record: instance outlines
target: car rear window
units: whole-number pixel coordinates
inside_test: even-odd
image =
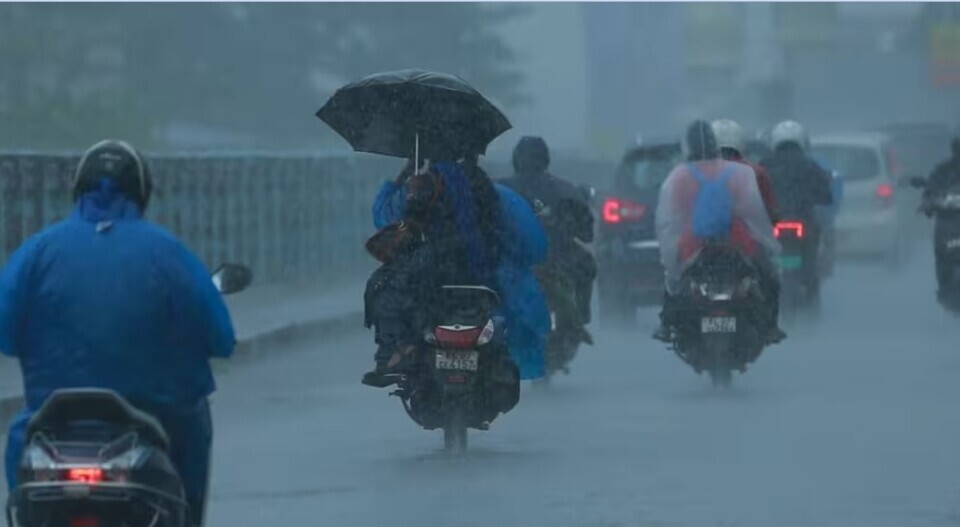
[[[845,181],[868,180],[878,177],[881,172],[881,166],[875,149],[863,146],[847,145],[817,145],[812,148],[813,157],[825,165],[830,170],[837,171]]]
[[[640,189],[658,188],[665,180],[671,171],[681,160],[681,153],[677,150],[670,149],[669,151],[661,149],[657,151],[629,157],[622,164],[619,173],[619,184],[628,184]]]

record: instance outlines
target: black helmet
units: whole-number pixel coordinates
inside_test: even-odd
[[[525,136],[520,139],[515,148],[513,154],[513,165],[515,172],[519,173],[530,172],[543,172],[549,167],[550,161],[550,155],[548,147],[546,143],[542,137],[534,136]]]
[[[720,157],[720,153],[717,140],[711,124],[704,120],[697,120],[689,125],[683,143],[683,150],[688,160],[693,161],[715,159]]]
[[[104,140],[92,146],[80,159],[75,174],[73,196],[75,201],[85,193],[99,188],[101,178],[109,178],[115,182],[120,192],[136,204],[142,210],[146,210],[152,190],[152,181],[148,168],[141,155],[126,142],[114,140]]]

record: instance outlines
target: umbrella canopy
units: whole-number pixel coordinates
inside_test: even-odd
[[[436,160],[455,160],[471,154],[484,154],[489,143],[512,126],[500,110],[475,89],[461,79],[451,75],[420,70],[402,70],[373,75],[339,89],[318,112],[317,116],[348,141],[354,150],[405,158],[426,158]]]

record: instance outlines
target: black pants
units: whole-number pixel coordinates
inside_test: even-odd
[[[170,457],[182,480],[189,508],[188,518],[192,527],[201,527],[204,522],[209,480],[213,428],[209,403],[207,399],[203,399],[194,404],[182,407],[141,403],[134,404],[155,417],[161,422],[171,441]]]

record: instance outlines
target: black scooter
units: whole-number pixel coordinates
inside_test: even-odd
[[[519,370],[510,357],[505,341],[505,327],[503,319],[494,315],[500,303],[498,294],[485,286],[461,285],[442,286],[430,311],[433,323],[425,330],[423,344],[415,350],[410,366],[404,368],[403,373],[387,375],[387,382],[397,384],[398,389],[391,394],[400,398],[407,413],[412,420],[427,430],[443,429],[444,445],[447,452],[462,453],[467,449],[467,429],[487,430],[497,416],[512,409],[519,400],[520,381]]]
[[[734,371],[745,372],[749,364],[757,360],[764,346],[761,336],[764,315],[761,311],[763,299],[756,269],[735,247],[724,244],[708,244],[701,249],[683,275],[678,300],[680,307],[676,337],[672,346],[677,355],[698,373],[707,372],[716,388],[729,388]]]

